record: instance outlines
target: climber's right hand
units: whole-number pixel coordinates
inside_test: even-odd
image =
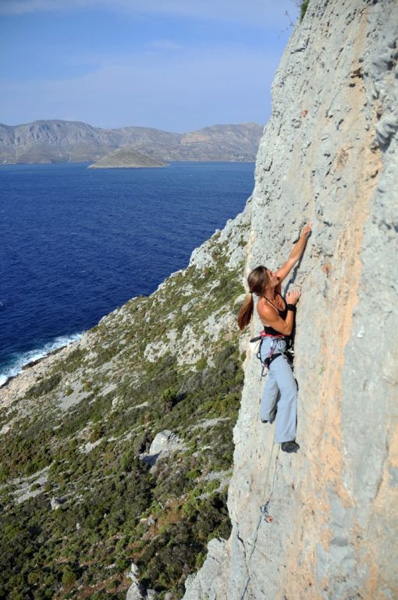
[[[297,289],[293,289],[287,293],[286,298],[287,304],[289,304],[296,305],[301,295],[301,291]]]

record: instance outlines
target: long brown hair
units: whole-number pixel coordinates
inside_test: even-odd
[[[253,293],[260,297],[265,293],[265,290],[268,285],[269,279],[266,266],[258,266],[250,272],[247,281],[249,289],[249,293],[245,298],[238,316],[238,327],[242,330],[248,325],[252,317],[254,308]]]

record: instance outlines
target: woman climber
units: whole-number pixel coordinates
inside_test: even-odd
[[[268,375],[261,399],[260,412],[260,417],[263,423],[273,423],[278,412],[275,440],[285,452],[297,452],[299,446],[295,440],[296,436],[297,410],[297,386],[290,363],[286,355],[287,345],[287,339],[292,333],[297,303],[300,297],[300,292],[296,290],[289,291],[286,295],[286,301],[281,294],[281,284],[303,255],[308,237],[311,232],[312,224],[311,222],[304,227],[285,264],[274,273],[264,266],[259,266],[250,272],[248,279],[249,294],[245,299],[239,313],[238,320],[239,329],[243,330],[249,323],[253,315],[254,305],[253,294],[258,297],[257,306],[257,311],[264,328],[261,334],[261,361],[268,366]]]

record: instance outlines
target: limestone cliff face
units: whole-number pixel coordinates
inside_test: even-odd
[[[302,297],[298,306],[295,351],[295,372],[299,385],[297,440],[302,448],[297,455],[284,454],[273,441],[273,427],[259,423],[258,408],[262,385],[258,360],[248,352],[245,383],[239,418],[234,432],[235,452],[234,472],[229,491],[229,508],[233,529],[229,541],[215,540],[209,545],[209,557],[196,579],[188,581],[185,600],[202,598],[225,599],[392,599],[398,597],[397,542],[398,510],[398,355],[396,337],[398,329],[397,293],[398,171],[398,8],[396,1],[311,0],[303,22],[296,27],[273,83],[273,112],[261,143],[257,163],[247,270],[261,263],[275,270],[285,259],[304,221],[313,220],[313,232],[293,282],[302,285]],[[258,320],[250,333],[260,331]],[[248,334],[242,342],[247,347]]]

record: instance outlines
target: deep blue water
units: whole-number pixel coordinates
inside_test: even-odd
[[[93,170],[82,164],[0,166],[0,384],[20,370],[21,366],[76,338],[110,312],[134,296],[151,294],[170,273],[187,266],[191,252],[242,210],[253,189],[254,163],[174,163],[165,168],[128,170]]]

